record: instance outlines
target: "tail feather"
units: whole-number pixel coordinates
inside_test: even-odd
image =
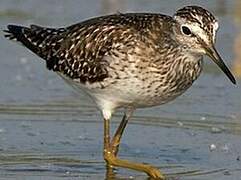
[[[14,40],[17,41],[17,40],[16,36],[12,33],[11,32],[10,30],[3,30],[4,34],[5,32],[4,37],[10,40]]]
[[[64,31],[64,28],[57,29],[41,27],[36,25],[32,25],[29,27],[20,26],[16,25],[8,25],[6,30],[4,30],[5,34],[6,35],[4,35],[7,39],[16,41],[21,43],[33,52],[42,58],[46,60],[47,66],[51,70],[56,61],[56,59],[54,56],[60,47],[59,43],[62,37],[61,35]]]
[[[21,35],[23,30],[25,27],[13,25],[8,25],[7,28],[9,30],[5,30],[3,31],[7,34],[3,35],[8,39],[11,40],[17,40],[20,36]]]
[[[34,34],[31,30],[30,28],[16,25],[9,25],[7,26],[8,30],[4,30],[4,31],[6,34],[4,35],[7,39],[16,41],[20,42],[25,46],[35,53],[37,54],[39,53],[39,49],[38,47],[34,45],[34,43],[29,37]]]

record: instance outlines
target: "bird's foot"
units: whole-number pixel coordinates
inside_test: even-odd
[[[159,169],[148,164],[145,164],[132,162],[125,160],[119,159],[114,153],[112,149],[105,149],[104,152],[104,158],[107,163],[107,165],[112,166],[121,167],[131,169],[138,171],[144,172],[150,176],[151,178],[160,180],[164,180],[165,178],[163,174],[159,171]]]

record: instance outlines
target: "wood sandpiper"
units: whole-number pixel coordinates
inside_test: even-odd
[[[147,173],[150,177],[158,179],[164,179],[164,175],[156,168],[150,165],[132,162],[125,160],[119,159],[117,155],[121,138],[128,121],[136,108],[141,108],[155,106],[166,103],[174,99],[186,91],[200,75],[203,65],[203,56],[208,55],[221,69],[228,77],[232,83],[236,84],[235,78],[224,63],[214,46],[218,27],[218,23],[215,17],[208,11],[201,7],[195,6],[187,6],[180,9],[172,16],[150,13],[121,13],[94,18],[63,28],[49,28],[33,25],[26,27],[15,25],[8,25],[5,36],[11,40],[15,40],[22,43],[26,47],[46,61],[46,65],[48,69],[56,72],[74,87],[85,91],[94,101],[102,113],[104,120],[104,158],[108,166],[114,166],[127,168]],[[110,135],[110,118],[117,108],[124,108],[125,112],[120,124],[112,138]]]

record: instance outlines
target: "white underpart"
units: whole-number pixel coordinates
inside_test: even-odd
[[[102,112],[103,116],[105,120],[110,120],[112,115],[112,111],[108,109],[103,109]]]
[[[75,89],[77,93],[86,93],[86,95],[90,96],[94,100],[98,107],[100,109],[105,120],[109,120],[114,112],[116,108],[115,99],[113,98],[111,98],[111,96],[107,94],[101,95],[103,94],[96,94],[95,92],[94,96],[91,96],[92,92],[87,88],[85,87],[87,86],[80,83],[79,84],[79,80],[76,81],[58,72],[56,73],[68,84],[74,88],[74,91]],[[112,93],[114,93],[113,91]]]

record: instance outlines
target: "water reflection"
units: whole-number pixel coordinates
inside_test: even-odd
[[[127,174],[121,176],[116,169],[108,168],[104,169],[104,162],[96,160],[79,160],[77,154],[41,154],[21,153],[17,154],[5,153],[4,155],[0,154],[0,169],[4,175],[9,175],[12,173],[24,173],[26,176],[45,177],[45,175],[51,175],[54,177],[58,177],[62,176],[70,178],[83,178],[87,176],[91,178],[90,176],[97,177],[105,171],[106,171],[105,177],[100,177],[97,179],[114,180],[122,180],[133,179],[134,177]],[[206,176],[219,173],[222,173],[226,171],[226,169],[203,170],[188,170],[185,166],[175,165],[165,165],[158,168],[168,170],[169,168],[169,173],[165,174],[168,179],[175,179],[178,177],[190,177],[192,178],[202,176]],[[143,175],[138,175],[138,180],[152,180],[144,175]],[[68,155],[68,157],[65,156]]]
[[[4,119],[7,117],[8,120],[57,120],[68,121],[73,120],[77,120],[80,122],[99,123],[103,123],[99,118],[99,113],[94,105],[85,104],[85,102],[82,104],[77,101],[75,102],[67,100],[56,102],[51,102],[48,104],[7,104],[0,104],[0,119]],[[186,116],[182,117],[179,114],[179,118],[175,117],[174,118],[162,116],[134,115],[129,124],[134,124],[144,126],[153,126],[168,127],[188,129],[192,129],[205,131],[213,133],[230,133],[241,134],[241,125],[238,120],[234,119],[233,117],[225,116],[206,115],[205,120],[201,119],[199,114],[189,116],[191,115],[186,114]],[[122,116],[122,112],[115,114],[115,118],[111,123],[118,124]]]

